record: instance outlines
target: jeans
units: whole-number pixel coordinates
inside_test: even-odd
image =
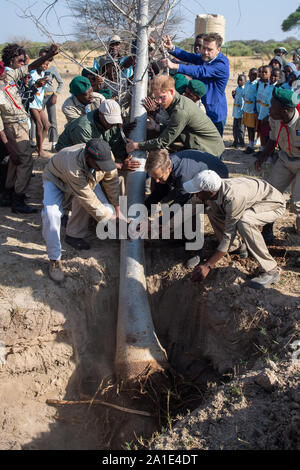
[[[43,237],[46,243],[47,252],[50,260],[61,260],[61,243],[60,239],[61,217],[64,215],[62,206],[64,198],[64,192],[59,189],[53,182],[43,180],[44,194],[42,214],[42,223],[43,227],[42,231]],[[94,190],[95,193],[101,203],[109,206],[109,203],[99,183]]]
[[[242,123],[242,118],[239,118],[241,119],[234,118],[233,125],[233,130],[234,144],[239,145],[244,145],[244,138],[245,128],[243,124]]]

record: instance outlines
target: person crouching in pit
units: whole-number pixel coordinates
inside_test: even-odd
[[[207,202],[209,206],[207,213],[211,224],[220,243],[214,254],[204,263],[196,267],[191,276],[191,281],[196,282],[204,280],[215,265],[229,250],[238,235],[243,239],[247,249],[259,264],[262,270],[262,274],[246,283],[250,287],[256,289],[262,289],[280,281],[280,273],[276,262],[269,252],[262,235],[258,227],[274,221],[283,215],[285,210],[285,203],[282,194],[267,182],[258,178],[240,177],[221,179],[218,174],[210,170],[204,170],[196,175],[193,179],[183,184],[184,190],[189,193],[196,193],[199,198]]]

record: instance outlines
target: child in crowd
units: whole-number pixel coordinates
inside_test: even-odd
[[[293,68],[288,65],[287,64],[285,72],[286,76],[286,80],[281,86],[281,88],[292,90],[293,88],[293,82],[294,82],[299,79],[299,76],[300,72]]]
[[[255,104],[256,99],[258,70],[255,68],[251,68],[248,75],[249,79],[246,83],[244,89],[244,111],[242,123],[247,128],[248,134],[249,144],[247,148],[244,152],[248,154],[254,153],[254,146],[256,127]]]
[[[272,71],[271,67],[267,65],[261,67],[261,78],[257,86],[256,106],[257,118],[257,131],[259,135],[261,143],[261,147],[260,150],[263,151],[264,147],[268,141],[270,129],[268,121],[270,100],[270,93],[273,88],[269,89],[270,84],[271,72]]]
[[[267,85],[264,89],[261,99],[260,111],[258,117],[259,129],[261,141],[261,148],[264,148],[267,143],[269,139],[270,128],[269,121],[269,113],[273,91],[276,85],[281,79],[281,74],[280,69],[276,68],[271,71],[269,83]],[[270,155],[266,163],[272,163],[272,156]]]
[[[236,149],[240,146],[244,147],[244,126],[242,123],[243,114],[244,110],[244,89],[246,81],[246,76],[241,73],[238,77],[237,82],[238,86],[232,93],[232,97],[234,98],[233,113],[234,122],[233,123],[233,134],[234,140],[233,145]]]
[[[40,157],[49,157],[43,150],[43,143],[47,135],[50,125],[45,112],[43,109],[45,89],[47,85],[38,88],[35,94],[34,99],[29,105],[31,116],[36,126],[36,130],[37,150]],[[45,61],[42,66],[38,69],[31,72],[31,79],[29,84],[31,85],[40,79],[45,77],[45,72],[49,66],[49,62]]]
[[[281,71],[277,68],[276,68],[272,70],[270,80],[270,85],[272,85],[274,87],[280,87],[282,83],[281,80]]]

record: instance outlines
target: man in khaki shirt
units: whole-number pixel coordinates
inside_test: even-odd
[[[207,262],[196,267],[192,274],[192,281],[199,281],[205,279],[209,272],[215,265],[230,249],[238,234],[243,240],[247,249],[257,261],[262,269],[263,273],[249,282],[248,286],[258,290],[280,281],[280,276],[277,264],[270,254],[258,227],[274,221],[285,212],[285,204],[282,194],[265,181],[260,179],[246,177],[222,179],[214,171],[204,170],[196,175],[193,179],[183,184],[184,190],[190,194],[196,193],[199,198],[207,202],[209,206],[207,213],[213,228],[220,243],[215,253],[209,258]]]
[[[18,92],[17,82],[31,71],[37,68],[47,60],[59,52],[56,45],[51,46],[47,55],[41,57],[29,65],[25,65],[26,59],[26,53],[23,49],[16,45],[9,45],[1,51],[4,62],[0,62],[0,137],[10,156],[6,181],[6,199],[1,202],[2,205],[11,205],[13,212],[18,212],[28,214],[36,212],[36,209],[24,203],[25,193],[30,181],[33,165],[32,152],[29,140],[28,117],[26,112],[23,106],[21,98]]]
[[[279,156],[276,162],[272,167],[268,182],[283,193],[291,186],[291,195],[293,208],[296,215],[296,231],[300,236],[300,119],[297,105],[300,101],[298,95],[292,91],[279,88],[275,88],[271,102],[270,115],[270,140],[256,162],[256,168],[259,172],[263,163],[273,152],[276,146],[279,146]],[[263,235],[267,244],[272,245],[274,240],[273,229],[273,224],[267,224],[263,230]]]
[[[119,218],[119,188],[118,173],[109,144],[101,139],[92,139],[86,144],[78,144],[62,150],[53,156],[45,168],[43,175],[44,198],[43,202],[44,206],[42,211],[43,235],[46,242],[48,255],[50,260],[49,273],[51,278],[59,283],[64,277],[61,261],[61,249],[60,236],[61,218],[63,214],[62,205],[66,195],[74,197],[82,208],[97,221],[114,216],[110,204],[115,208],[115,217]]]
[[[76,76],[70,83],[70,90],[71,96],[64,102],[62,106],[62,110],[65,115],[67,119],[68,123],[84,115],[88,112],[99,108],[101,102],[105,100],[104,96],[98,93],[93,92],[93,89],[89,80],[85,77],[81,76]]]

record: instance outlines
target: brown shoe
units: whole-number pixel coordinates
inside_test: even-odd
[[[56,282],[62,282],[64,279],[64,273],[62,268],[62,264],[61,260],[50,260],[49,265],[49,274],[50,278]]]

